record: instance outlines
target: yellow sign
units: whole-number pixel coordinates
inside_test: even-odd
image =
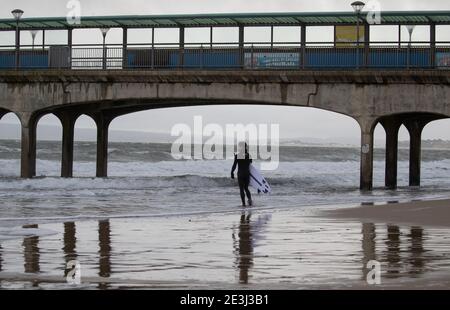
[[[335,36],[336,46],[339,47],[343,47],[356,46],[357,42],[357,32],[358,34],[357,26],[336,26],[335,29]],[[359,28],[359,41],[360,43],[364,42],[365,34],[365,29],[363,24]]]

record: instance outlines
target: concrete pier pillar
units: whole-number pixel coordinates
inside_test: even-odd
[[[71,178],[73,175],[73,160],[74,138],[74,129],[75,123],[79,115],[71,112],[62,112],[55,114],[60,120],[62,125],[63,130],[62,137],[62,148],[61,171],[61,177],[67,178]]]
[[[105,115],[101,113],[93,115],[93,117],[96,123],[97,127],[97,156],[96,173],[96,177],[107,177],[107,172],[108,150],[108,133],[109,125],[112,120],[112,118]]]
[[[421,134],[423,129],[427,122],[415,119],[403,121],[410,135],[409,173],[409,186],[420,186],[421,162]]]
[[[421,132],[417,131],[412,132],[414,133],[410,133],[410,153],[409,176],[409,186],[420,186],[421,153]]]
[[[391,189],[395,189],[397,186],[397,174],[398,152],[398,137],[399,129],[402,124],[400,120],[393,118],[385,119],[380,121],[385,130],[386,134],[386,146],[385,169],[385,187]]]
[[[360,190],[372,190],[373,182],[373,125],[368,124],[361,128],[361,152],[360,159],[361,157],[360,170]]]
[[[28,118],[22,118],[21,121],[22,125],[21,134],[21,178],[33,178],[36,174],[36,132],[37,120],[33,116]]]

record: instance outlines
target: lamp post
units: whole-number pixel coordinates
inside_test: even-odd
[[[106,70],[107,66],[107,55],[106,42],[106,38],[107,34],[110,29],[111,28],[100,28],[101,34],[102,32],[103,40],[103,51],[102,66],[103,70]]]
[[[15,68],[18,69],[20,64],[19,59],[20,39],[19,22],[24,12],[25,11],[18,9],[16,9],[11,12],[11,13],[16,21],[16,25],[15,44]]]
[[[34,50],[35,43],[35,39],[38,32],[38,30],[31,30],[30,33],[32,37],[32,50]]]
[[[410,62],[411,49],[412,35],[415,28],[415,25],[407,25],[406,27],[409,34],[408,50],[407,55],[407,67],[409,70],[410,66]]]
[[[360,36],[360,14],[363,9],[365,5],[365,3],[360,1],[356,1],[352,3],[351,4],[351,5],[357,16],[357,68],[359,68],[359,54]]]

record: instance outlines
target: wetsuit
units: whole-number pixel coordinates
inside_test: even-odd
[[[244,159],[238,158],[237,154],[235,155],[234,162],[231,173],[233,179],[234,177],[234,171],[238,165],[238,182],[240,190],[240,194],[242,202],[242,205],[245,205],[245,195],[246,193],[250,206],[252,201],[250,192],[248,188],[250,181],[250,165],[252,162],[252,160],[247,152]]]

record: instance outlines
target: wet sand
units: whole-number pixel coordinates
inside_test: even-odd
[[[325,216],[337,219],[355,219],[363,221],[369,221],[381,223],[412,224],[424,226],[445,227],[450,227],[450,199],[442,199],[444,200],[422,201],[417,201],[401,203],[392,203],[377,205],[367,205],[354,208],[339,209],[323,212]]]
[[[163,289],[348,289],[450,289],[450,228],[444,225],[432,226],[426,216],[417,215],[417,222],[391,211],[402,224],[395,223],[388,210],[380,213],[387,216],[374,219],[329,215],[379,209],[383,206],[367,206],[341,211],[322,211],[341,207],[323,206],[282,209],[233,209],[226,213],[153,217],[91,219],[59,223],[31,223],[16,228],[0,241],[0,288],[51,289],[105,289],[128,288]],[[367,284],[367,263],[374,259],[381,263],[381,285]],[[81,267],[81,284],[68,284],[66,264],[73,260],[78,261]],[[444,202],[413,204],[415,212],[437,213],[442,217],[447,213],[443,208]],[[401,203],[391,209],[407,208]],[[436,206],[435,211],[426,209],[427,205]]]

